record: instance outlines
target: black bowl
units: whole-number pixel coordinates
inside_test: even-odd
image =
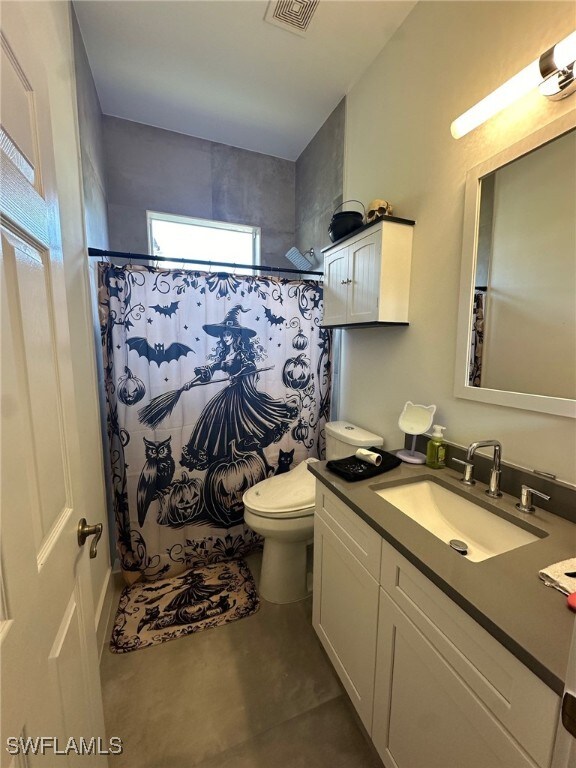
[[[362,213],[353,211],[345,211],[333,214],[328,231],[331,241],[334,242],[353,232],[363,225],[363,217]]]

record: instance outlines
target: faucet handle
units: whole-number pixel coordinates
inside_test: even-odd
[[[536,495],[546,500],[550,500],[550,496],[543,493],[523,484],[521,487],[521,498],[520,502],[516,503],[516,508],[520,511],[527,513],[531,513],[535,512],[535,508],[532,504],[532,495]]]
[[[470,486],[474,485],[476,481],[473,478],[473,474],[474,466],[473,462],[468,461],[455,458],[451,459],[455,463],[462,464],[464,467],[464,472],[463,476],[460,480],[460,482],[466,485]]]

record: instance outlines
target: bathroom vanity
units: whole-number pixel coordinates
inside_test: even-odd
[[[408,314],[413,228],[415,221],[386,216],[379,221],[365,226],[328,248],[324,249],[324,308],[323,327],[393,325],[408,325]]]
[[[533,516],[516,512],[511,495],[487,504],[483,484],[463,491],[457,472],[404,465],[375,479],[346,483],[319,462],[309,468],[317,479],[316,501],[313,626],[386,766],[397,768],[497,768],[550,767],[574,619],[559,592],[545,586],[538,576],[540,568],[572,556],[576,548],[576,524],[539,509]],[[531,542],[477,562],[465,558],[377,493],[419,481],[439,482],[456,495],[538,532]]]

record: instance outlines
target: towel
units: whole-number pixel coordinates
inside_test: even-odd
[[[382,461],[378,467],[361,460],[354,455],[341,459],[328,461],[326,465],[327,469],[334,472],[350,482],[362,480],[373,477],[390,470],[398,466],[403,462],[395,455],[381,450],[375,447],[371,447],[369,451],[377,454],[382,457]]]
[[[568,595],[576,592],[576,558],[571,558],[551,565],[539,571],[540,578],[544,581],[547,586],[551,586]]]

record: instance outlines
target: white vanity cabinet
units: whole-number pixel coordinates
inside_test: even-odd
[[[317,483],[313,623],[386,768],[550,768],[561,699],[522,663],[321,483]],[[374,573],[375,562],[380,562],[380,569]]]
[[[380,569],[381,537],[358,517],[344,504],[321,485],[317,483],[314,541],[315,562],[314,577],[313,625],[324,647],[365,726],[369,731],[372,718],[379,592],[378,578]]]
[[[324,309],[323,326],[328,327],[388,324],[408,324],[408,318],[413,222],[398,220],[384,220],[324,251]]]

